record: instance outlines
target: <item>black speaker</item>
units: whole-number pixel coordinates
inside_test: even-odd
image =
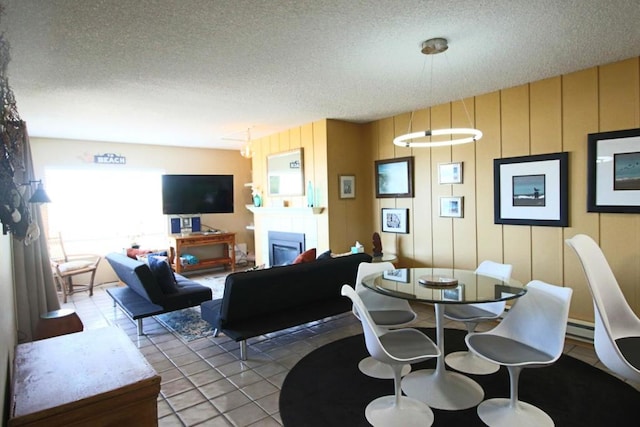
[[[170,224],[171,234],[177,234],[181,233],[181,222],[180,218],[171,218],[170,220]]]

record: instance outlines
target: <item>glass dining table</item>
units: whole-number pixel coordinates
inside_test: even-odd
[[[503,280],[488,276],[477,274],[472,270],[441,268],[407,268],[384,271],[364,277],[362,283],[367,288],[381,294],[413,301],[433,304],[435,308],[436,328],[436,341],[441,353],[437,360],[435,369],[424,369],[412,372],[402,379],[402,390],[408,396],[424,402],[433,408],[447,410],[458,410],[470,408],[477,405],[483,400],[484,392],[478,383],[466,375],[446,369],[444,359],[444,304],[469,304],[513,300],[525,294],[526,290],[522,283],[514,279]]]

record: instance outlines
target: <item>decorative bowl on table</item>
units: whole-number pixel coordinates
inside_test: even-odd
[[[424,275],[419,278],[418,282],[422,285],[433,288],[449,288],[458,286],[458,281],[456,278],[444,276],[432,275]]]

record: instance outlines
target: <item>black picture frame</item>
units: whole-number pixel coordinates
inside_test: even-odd
[[[640,128],[588,134],[587,193],[587,212],[616,213],[640,213]]]
[[[414,188],[413,184],[414,176],[413,171],[414,159],[413,155],[408,157],[380,160],[375,161],[375,174],[376,198],[407,198],[414,197]]]
[[[409,233],[408,212],[409,210],[405,208],[381,208],[381,230],[384,232],[388,232],[405,234]]]
[[[569,225],[568,205],[568,152],[506,158],[494,159],[494,223],[499,224],[566,227]]]

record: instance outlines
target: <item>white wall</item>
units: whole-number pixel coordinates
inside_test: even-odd
[[[242,157],[238,151],[194,148],[184,148],[149,145],[39,138],[31,138],[31,146],[36,178],[43,177],[45,168],[49,167],[84,168],[99,167],[112,169],[114,174],[126,168],[137,169],[163,169],[166,173],[185,174],[234,174],[234,193],[235,205],[233,214],[202,215],[202,223],[231,232],[236,232],[236,243],[246,243],[250,251],[254,253],[254,244],[253,233],[245,228],[254,221],[251,214],[244,206],[251,202],[251,190],[243,184],[251,181],[251,161]],[[94,155],[113,153],[126,158],[126,165],[98,165],[93,163]],[[108,263],[102,261],[96,279],[96,283],[110,282],[116,279]],[[131,191],[145,191],[144,183],[131,182]],[[43,216],[46,224],[47,205],[41,205]],[[122,208],[131,210],[131,215],[136,215],[135,206]],[[123,247],[114,247],[112,251],[120,251]]]

